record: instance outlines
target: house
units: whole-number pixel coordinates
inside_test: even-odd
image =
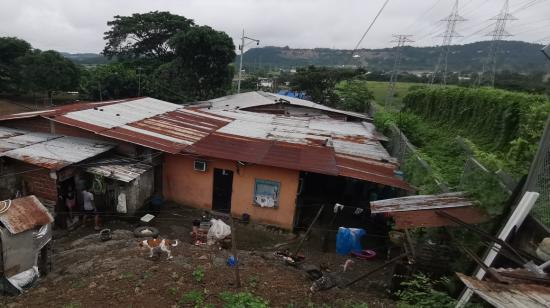
[[[0,270],[1,274],[0,281],[0,291],[4,294],[16,294],[22,291],[22,287],[30,281],[37,278],[39,272],[43,274],[47,272],[47,264],[49,249],[48,244],[52,238],[51,225],[53,218],[48,211],[34,195],[0,202]]]
[[[377,191],[379,195],[398,195],[411,188],[396,172],[399,166],[380,143],[386,138],[377,132],[369,117],[363,114],[343,111],[300,99],[262,92],[251,92],[224,97],[186,107],[150,98],[139,98],[105,102],[70,105],[47,110],[0,117],[0,126],[91,138],[117,144],[112,151],[129,158],[137,165],[143,162],[153,167],[153,191],[162,192],[165,199],[194,207],[229,212],[236,216],[247,214],[255,221],[290,229],[303,223],[310,207],[318,206],[320,202],[344,202],[368,208],[368,194]],[[92,173],[117,179],[116,170],[103,160],[99,169],[87,169]]]

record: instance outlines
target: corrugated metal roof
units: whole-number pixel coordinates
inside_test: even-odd
[[[361,119],[370,120],[370,118],[364,114],[340,110],[336,109],[309,101],[278,94],[264,92],[262,91],[256,91],[254,92],[249,92],[231,95],[214,99],[208,101],[210,109],[222,109],[227,110],[244,109],[248,108],[275,104],[284,103],[297,106],[321,110],[353,117]]]
[[[88,105],[87,109],[82,106],[66,112],[58,110],[53,114],[47,114],[46,117],[57,122],[87,130],[103,136],[141,145],[174,154],[184,152],[205,156],[209,156],[332,175],[339,175],[366,180],[406,189],[411,189],[407,183],[395,176],[394,172],[398,167],[395,159],[391,157],[379,142],[385,138],[377,132],[372,124],[367,122],[348,122],[322,117],[297,117],[259,113],[240,110],[241,107],[272,103],[281,98],[290,99],[263,92],[252,92],[213,100],[211,108],[184,108],[178,105],[147,98],[127,100],[100,106]],[[343,113],[347,113],[303,100],[291,101],[297,105]]]
[[[507,284],[485,281],[481,281],[475,278],[459,273],[456,274],[464,284],[482,298],[495,307],[507,307],[514,308],[518,307],[529,308],[543,308],[550,307],[550,287],[536,284],[518,283]]]
[[[0,153],[34,144],[61,137],[62,136],[43,133],[30,132],[26,131],[3,127],[0,127]]]
[[[465,197],[465,193],[459,192],[447,193],[435,195],[419,195],[396,198],[375,201],[371,201],[371,213],[381,213],[404,212],[423,210],[432,210],[448,208],[465,207],[474,206],[475,202]]]
[[[34,195],[24,197],[12,200],[8,210],[0,215],[0,222],[13,234],[17,234],[24,231],[30,230],[38,226],[49,224],[53,222],[53,218],[49,212]]]
[[[112,157],[110,158],[93,161],[88,164],[91,165],[84,170],[87,172],[99,175],[124,182],[130,182],[137,178],[142,174],[146,172],[152,168],[152,166],[129,159]]]
[[[5,120],[9,120],[29,118],[41,116],[47,117],[65,113],[73,111],[95,108],[112,104],[134,100],[140,98],[128,98],[130,99],[114,100],[97,102],[93,102],[75,103],[66,105],[62,105],[40,110],[13,114],[0,116],[0,121]]]
[[[137,144],[171,153],[178,153],[187,146],[197,141],[231,121],[226,118],[190,109],[185,109],[178,105],[147,98],[109,106],[96,110],[86,110],[68,113],[64,115],[56,116],[53,120],[60,123],[77,127],[94,132],[100,135]],[[121,108],[117,105],[125,105]],[[149,106],[155,106],[148,110]]]
[[[13,130],[0,127],[0,136],[10,136],[7,138],[0,137],[0,157],[7,157],[49,169],[54,170],[58,170],[64,167],[95,156],[112,149],[115,145],[107,142],[75,137],[69,137],[57,135],[41,133],[35,133],[18,130]]]

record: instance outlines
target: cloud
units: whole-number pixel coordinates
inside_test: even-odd
[[[385,0],[177,0],[80,0],[76,1],[60,0],[23,1],[19,0],[1,0],[0,5],[0,36],[15,36],[28,40],[35,48],[74,52],[100,52],[104,45],[103,34],[107,29],[106,23],[115,15],[127,15],[157,10],[163,10],[194,19],[198,24],[205,25],[224,31],[233,38],[237,46],[243,27],[248,36],[260,39],[262,46],[270,45],[308,48],[321,47],[349,49],[353,48]],[[449,14],[454,0],[391,0],[388,5],[360,47],[365,48],[376,48],[392,46],[392,34],[413,34],[416,46],[438,45],[442,39],[439,35],[445,31],[445,23],[439,21]],[[514,39],[530,41],[543,40],[550,41],[547,30],[550,26],[550,0],[542,0],[528,6],[532,1],[511,1],[511,8],[518,20],[510,22],[507,28],[511,33],[518,32]],[[465,43],[491,38],[484,36],[492,30],[494,23],[490,18],[499,14],[503,0],[464,0],[460,2],[460,13],[468,20],[457,25],[457,31],[465,37],[455,38],[456,43]]]

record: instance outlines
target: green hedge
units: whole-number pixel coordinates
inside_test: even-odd
[[[457,135],[461,135],[471,140],[483,151],[490,153],[497,153],[501,158],[507,160],[509,170],[516,174],[523,174],[527,172],[543,131],[546,120],[550,112],[550,100],[546,96],[526,94],[487,88],[435,87],[414,88],[403,100],[405,111],[411,112],[429,121],[437,123],[443,127],[455,129]]]

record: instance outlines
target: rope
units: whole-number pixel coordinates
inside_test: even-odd
[[[10,208],[12,201],[13,200],[10,199],[6,200],[0,201],[2,205],[1,204],[0,214],[6,213],[9,208]]]

